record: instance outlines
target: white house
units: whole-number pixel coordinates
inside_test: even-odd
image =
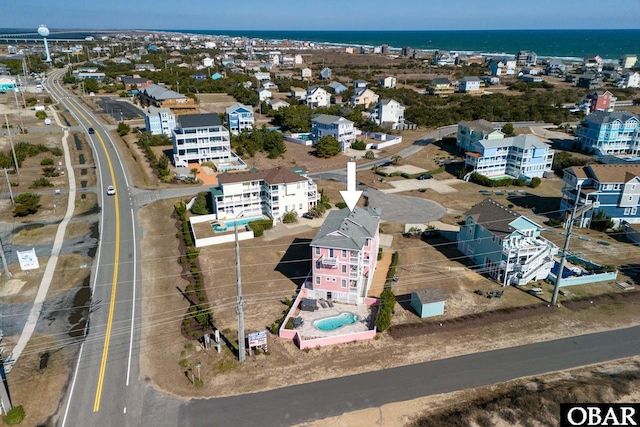
[[[266,101],[269,106],[274,110],[278,110],[281,108],[289,107],[290,105],[289,103],[281,99],[270,99]]]
[[[259,215],[267,215],[275,220],[281,220],[284,214],[294,211],[300,216],[307,212],[317,204],[320,196],[315,183],[307,176],[307,172],[300,168],[289,169],[285,167],[278,167],[271,169],[246,171],[234,173],[218,174],[218,186],[210,189],[214,213],[218,219],[248,217]]]
[[[382,99],[376,106],[374,111],[370,116],[373,121],[380,125],[386,125],[393,129],[401,127],[404,123],[404,115],[405,107],[393,99]]]
[[[314,86],[308,87],[305,103],[312,108],[329,106],[330,102],[331,96],[326,90],[320,87]]]
[[[622,76],[622,82],[621,87],[624,88],[640,88],[640,75],[637,71],[632,73],[624,73]]]
[[[213,67],[215,64],[215,59],[210,57],[204,57],[202,61],[203,66],[209,68],[209,67]]]
[[[482,91],[481,84],[481,79],[476,76],[468,76],[462,78],[460,82],[459,89],[461,92],[470,93],[479,93]]]
[[[354,123],[342,117],[337,116],[320,114],[312,118],[312,127],[311,138],[314,143],[321,138],[328,135],[332,136],[340,143],[341,151],[346,151],[356,139],[356,134],[354,126]]]
[[[395,88],[397,82],[396,78],[391,76],[389,76],[379,79],[378,85],[385,88]]]
[[[311,79],[312,77],[312,71],[310,68],[306,67],[301,69],[301,78],[304,79]]]
[[[256,72],[254,75],[254,77],[259,81],[257,82],[269,81],[271,80],[271,76],[270,73],[266,72]]]
[[[306,90],[302,88],[292,86],[290,89],[290,97],[299,100],[305,100],[307,95],[307,90]]]
[[[260,102],[266,101],[266,100],[271,98],[272,96],[272,92],[269,90],[265,88],[261,88],[256,91],[257,95],[258,94]]]
[[[205,161],[215,161],[225,160],[231,157],[230,136],[229,132],[222,124],[218,114],[191,114],[189,115],[182,115],[177,118],[178,123],[172,132],[174,165],[177,167],[188,167],[189,162],[196,162],[201,163]]]

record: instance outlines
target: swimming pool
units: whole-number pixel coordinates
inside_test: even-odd
[[[243,218],[232,220],[217,221],[212,224],[215,231],[219,232],[223,232],[234,228],[235,223],[240,227],[247,225],[250,222],[263,219],[263,217],[259,217]]]
[[[351,313],[343,312],[337,316],[329,317],[317,320],[313,322],[313,326],[318,329],[324,331],[332,331],[340,328],[346,325],[352,324],[358,321],[358,316]]]

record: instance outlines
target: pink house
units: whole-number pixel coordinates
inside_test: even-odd
[[[311,298],[323,298],[343,303],[358,304],[363,304],[371,284],[377,261],[377,256],[379,245],[379,233],[380,209],[369,207],[363,208],[355,207],[352,212],[347,208],[330,212],[325,221],[310,244],[312,251],[312,281],[307,286]]]

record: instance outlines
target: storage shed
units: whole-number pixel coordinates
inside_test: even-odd
[[[423,318],[441,315],[444,313],[444,306],[446,299],[444,292],[439,288],[431,288],[414,291],[412,292],[411,299],[411,306],[420,317]]]

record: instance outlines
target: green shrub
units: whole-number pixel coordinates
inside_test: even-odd
[[[20,424],[23,420],[25,416],[25,412],[23,406],[15,406],[10,410],[2,417],[3,421],[6,425],[15,425]]]
[[[198,215],[206,215],[211,213],[208,207],[209,205],[210,192],[200,192],[196,197],[196,199],[193,204],[191,208],[191,213]]]
[[[131,130],[129,125],[123,122],[118,123],[118,124],[116,132],[121,136],[127,135],[130,131]]]
[[[378,249],[377,260],[381,260],[383,256],[383,249],[381,248]]]
[[[288,212],[283,215],[282,222],[285,223],[293,223],[298,221],[298,215],[297,211],[293,210],[295,211]]]
[[[344,202],[339,202],[335,204],[336,208],[341,209],[343,209],[347,207],[347,204]]]
[[[36,111],[35,115],[38,119],[43,120],[47,118],[47,115],[45,111]]]
[[[351,144],[351,148],[355,150],[361,150],[359,151],[366,150],[366,145],[367,145],[364,141],[360,140],[357,140]]]
[[[391,319],[393,312],[396,300],[394,295],[391,289],[385,288],[381,294],[380,303],[375,321],[375,325],[378,331],[381,332],[385,331],[389,327],[391,323]]]
[[[40,164],[41,166],[45,166],[54,165],[54,160],[50,158],[45,158],[41,160]]]
[[[259,237],[263,236],[264,232],[264,228],[259,224],[253,223],[249,223],[248,225],[252,230],[254,234],[254,237]]]
[[[535,178],[532,178],[529,184],[529,185],[531,188],[535,188],[539,186],[541,183],[541,179],[537,177],[533,177]]]
[[[28,188],[32,188],[32,189],[36,188],[49,187],[53,187],[53,184],[47,179],[43,177],[33,182],[33,184]]]

